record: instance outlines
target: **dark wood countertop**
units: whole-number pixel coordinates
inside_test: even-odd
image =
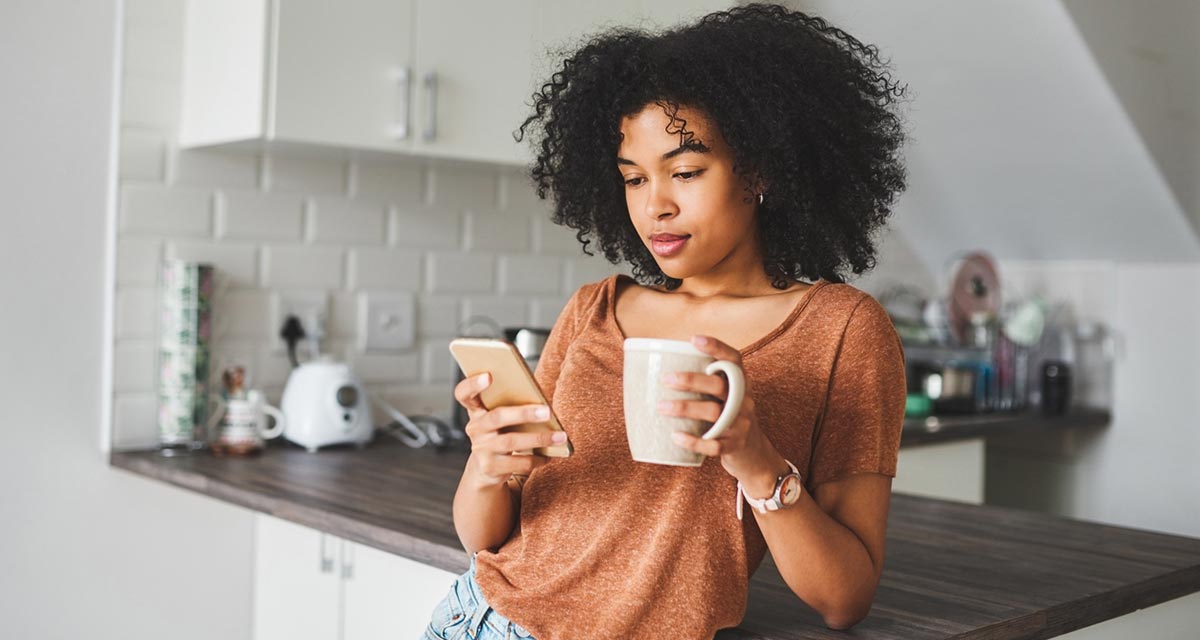
[[[718,638],[878,638],[914,640],[926,638],[1048,638],[1200,590],[1200,540],[1068,519],[1030,512],[930,499],[896,493],[890,510],[885,569],[871,615],[847,633],[826,629],[819,616],[788,590],[768,557],[751,582],[748,611],[740,628],[721,632]],[[154,452],[113,453],[109,460],[114,466],[461,574],[470,565],[453,529],[451,504],[467,453],[411,449],[387,436],[380,436],[364,450],[336,447],[312,454],[290,444],[274,444],[259,457],[246,459],[217,458],[207,454],[167,459]]]
[[[1088,408],[1074,408],[1062,416],[1046,416],[1036,411],[1030,411],[1013,413],[999,412],[965,415],[935,416],[924,418],[908,418],[904,420],[901,442],[901,447],[925,445],[977,437],[1027,435],[1056,435],[1073,430],[1089,430],[1105,427],[1112,421],[1109,410]]]

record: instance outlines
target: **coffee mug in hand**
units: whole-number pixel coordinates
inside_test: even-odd
[[[680,430],[708,439],[716,438],[728,428],[739,414],[744,391],[744,374],[739,365],[731,361],[718,360],[684,341],[644,338],[629,338],[624,340],[623,392],[625,421],[630,449],[634,461],[680,466],[700,466],[705,456],[680,447],[671,440],[671,432]],[[661,381],[667,372],[693,372],[711,374],[718,371],[725,374],[729,389],[723,409],[716,422],[709,427],[707,421],[659,413],[657,405],[660,400],[704,399],[704,394],[672,388]]]

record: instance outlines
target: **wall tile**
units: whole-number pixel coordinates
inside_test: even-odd
[[[203,149],[172,150],[174,154],[174,182],[181,185],[195,186],[251,189],[257,188],[259,181],[259,156],[242,153],[222,152]]]
[[[603,256],[598,255],[590,258],[567,260],[565,287],[563,292],[569,294],[574,292],[582,285],[604,279],[615,273],[620,272],[629,274],[630,270],[627,265],[612,265]]]
[[[475,209],[497,209],[499,205],[498,198],[498,175],[496,170],[490,168],[458,167],[440,165],[430,168],[430,185],[433,195],[428,201],[431,205],[450,210]]]
[[[560,259],[552,257],[528,256],[510,256],[498,257],[499,293],[534,293],[549,294],[558,293],[561,289],[563,267]]]
[[[422,283],[421,270],[423,258],[421,252],[389,249],[358,248],[351,251],[349,287],[353,289],[398,289],[419,291]]]
[[[425,209],[409,207],[399,207],[391,212],[391,243],[397,246],[426,248],[428,249],[443,248],[458,249],[462,244],[462,214],[456,212],[439,209]]]
[[[384,355],[378,354],[362,354],[352,350],[347,359],[355,372],[364,383],[379,383],[412,382],[418,381],[420,377],[420,358],[417,352]]]
[[[340,248],[332,247],[300,246],[270,246],[263,248],[263,261],[265,266],[264,285],[271,287],[340,288],[342,281],[344,253]]]
[[[537,298],[531,301],[530,322],[532,326],[540,327],[549,329],[553,327],[558,317],[561,313],[569,299],[569,295],[564,297],[544,298]]]
[[[453,380],[453,376],[458,367],[449,350],[449,339],[436,340],[424,342],[421,346],[422,352],[422,383],[448,383]]]
[[[294,158],[281,154],[269,155],[267,161],[269,178],[267,185],[270,191],[298,193],[305,195],[343,195],[347,194],[346,175],[347,171],[345,162],[308,158]]]
[[[299,196],[284,194],[266,194],[254,191],[235,191],[223,191],[222,224],[222,237],[234,239],[301,240],[302,236],[303,199]]]
[[[425,199],[425,171],[419,164],[360,163],[355,165],[351,171],[353,178],[353,194],[357,197],[386,201],[398,205],[421,205]]]
[[[114,418],[112,440],[113,450],[128,449],[151,448],[158,444],[157,410],[157,401],[154,393],[142,393],[118,393],[114,395]]]
[[[258,251],[255,245],[226,242],[212,242],[181,241],[167,243],[166,258],[209,263],[214,265],[220,278],[227,286],[240,287],[253,287],[257,285],[258,259]]]
[[[346,200],[341,198],[322,197],[314,199],[314,206],[310,213],[314,218],[314,238],[316,242],[331,243],[383,244],[387,240],[385,223],[387,211],[384,205],[375,202]]]
[[[123,127],[132,127],[171,131],[178,129],[181,101],[181,80],[177,77],[166,77],[155,74],[126,69],[122,78],[121,118],[120,123]]]
[[[417,309],[418,317],[417,334],[419,338],[445,337],[457,335],[459,321],[460,299],[453,296],[441,296],[419,295],[417,299]]]
[[[485,250],[524,252],[529,250],[531,235],[528,221],[524,216],[512,217],[493,210],[488,211],[470,211],[465,214],[465,248],[470,251]]]
[[[434,252],[429,255],[427,261],[426,284],[427,291],[434,293],[477,292],[487,292],[494,291],[494,270],[495,256],[488,254],[454,253],[446,252]]]
[[[120,140],[119,175],[123,179],[131,179],[155,182],[163,182],[165,178],[165,163],[166,145],[165,136],[160,132],[127,128],[122,130]]]
[[[154,340],[122,340],[117,342],[114,351],[114,392],[153,392],[156,385],[156,352]]]
[[[157,324],[157,290],[152,287],[139,287],[137,288],[117,288],[115,299],[115,329],[117,338],[121,339],[132,338],[154,338]]]
[[[501,178],[503,185],[503,201],[501,205],[505,210],[528,215],[547,215],[550,210],[549,202],[541,200],[537,197],[534,186],[530,183],[528,176],[524,172],[512,173],[507,172]]]
[[[586,257],[583,251],[583,244],[575,238],[576,230],[555,224],[545,216],[536,216],[531,216],[533,247],[534,253],[576,257]],[[597,241],[590,241],[588,247],[593,253],[600,254]]]
[[[461,319],[464,323],[468,318],[477,315],[484,315],[489,317],[502,327],[524,326],[528,325],[528,305],[526,299],[513,297],[468,297],[463,301]]]
[[[120,231],[126,234],[174,235],[183,236],[212,236],[212,193],[202,189],[168,188],[169,187],[137,184],[123,184],[121,188]]]
[[[266,291],[255,289],[229,290],[216,297],[214,308],[213,329],[214,338],[241,338],[264,339],[275,334],[267,324],[270,313],[270,296]]]
[[[156,285],[158,277],[158,269],[163,255],[163,242],[157,239],[134,237],[122,237],[117,239],[116,258],[116,281],[118,286],[133,285]]]

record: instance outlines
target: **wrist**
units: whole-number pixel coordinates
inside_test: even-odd
[[[739,478],[746,494],[755,499],[766,499],[773,496],[778,478],[791,472],[786,460],[776,452],[773,453],[768,462],[760,466],[757,471],[744,478]]]
[[[501,487],[506,487],[510,474],[506,474],[502,477],[496,477],[485,473],[479,468],[478,459],[473,452],[468,459],[467,468],[467,472],[468,476],[467,481],[469,487],[477,491],[484,491],[495,490]]]

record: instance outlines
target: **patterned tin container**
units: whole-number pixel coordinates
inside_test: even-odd
[[[158,422],[160,451],[165,455],[175,455],[205,448],[208,436],[204,432],[209,410],[208,387],[211,346],[211,321],[213,297],[213,266],[176,260],[166,262],[161,270],[158,360]]]

